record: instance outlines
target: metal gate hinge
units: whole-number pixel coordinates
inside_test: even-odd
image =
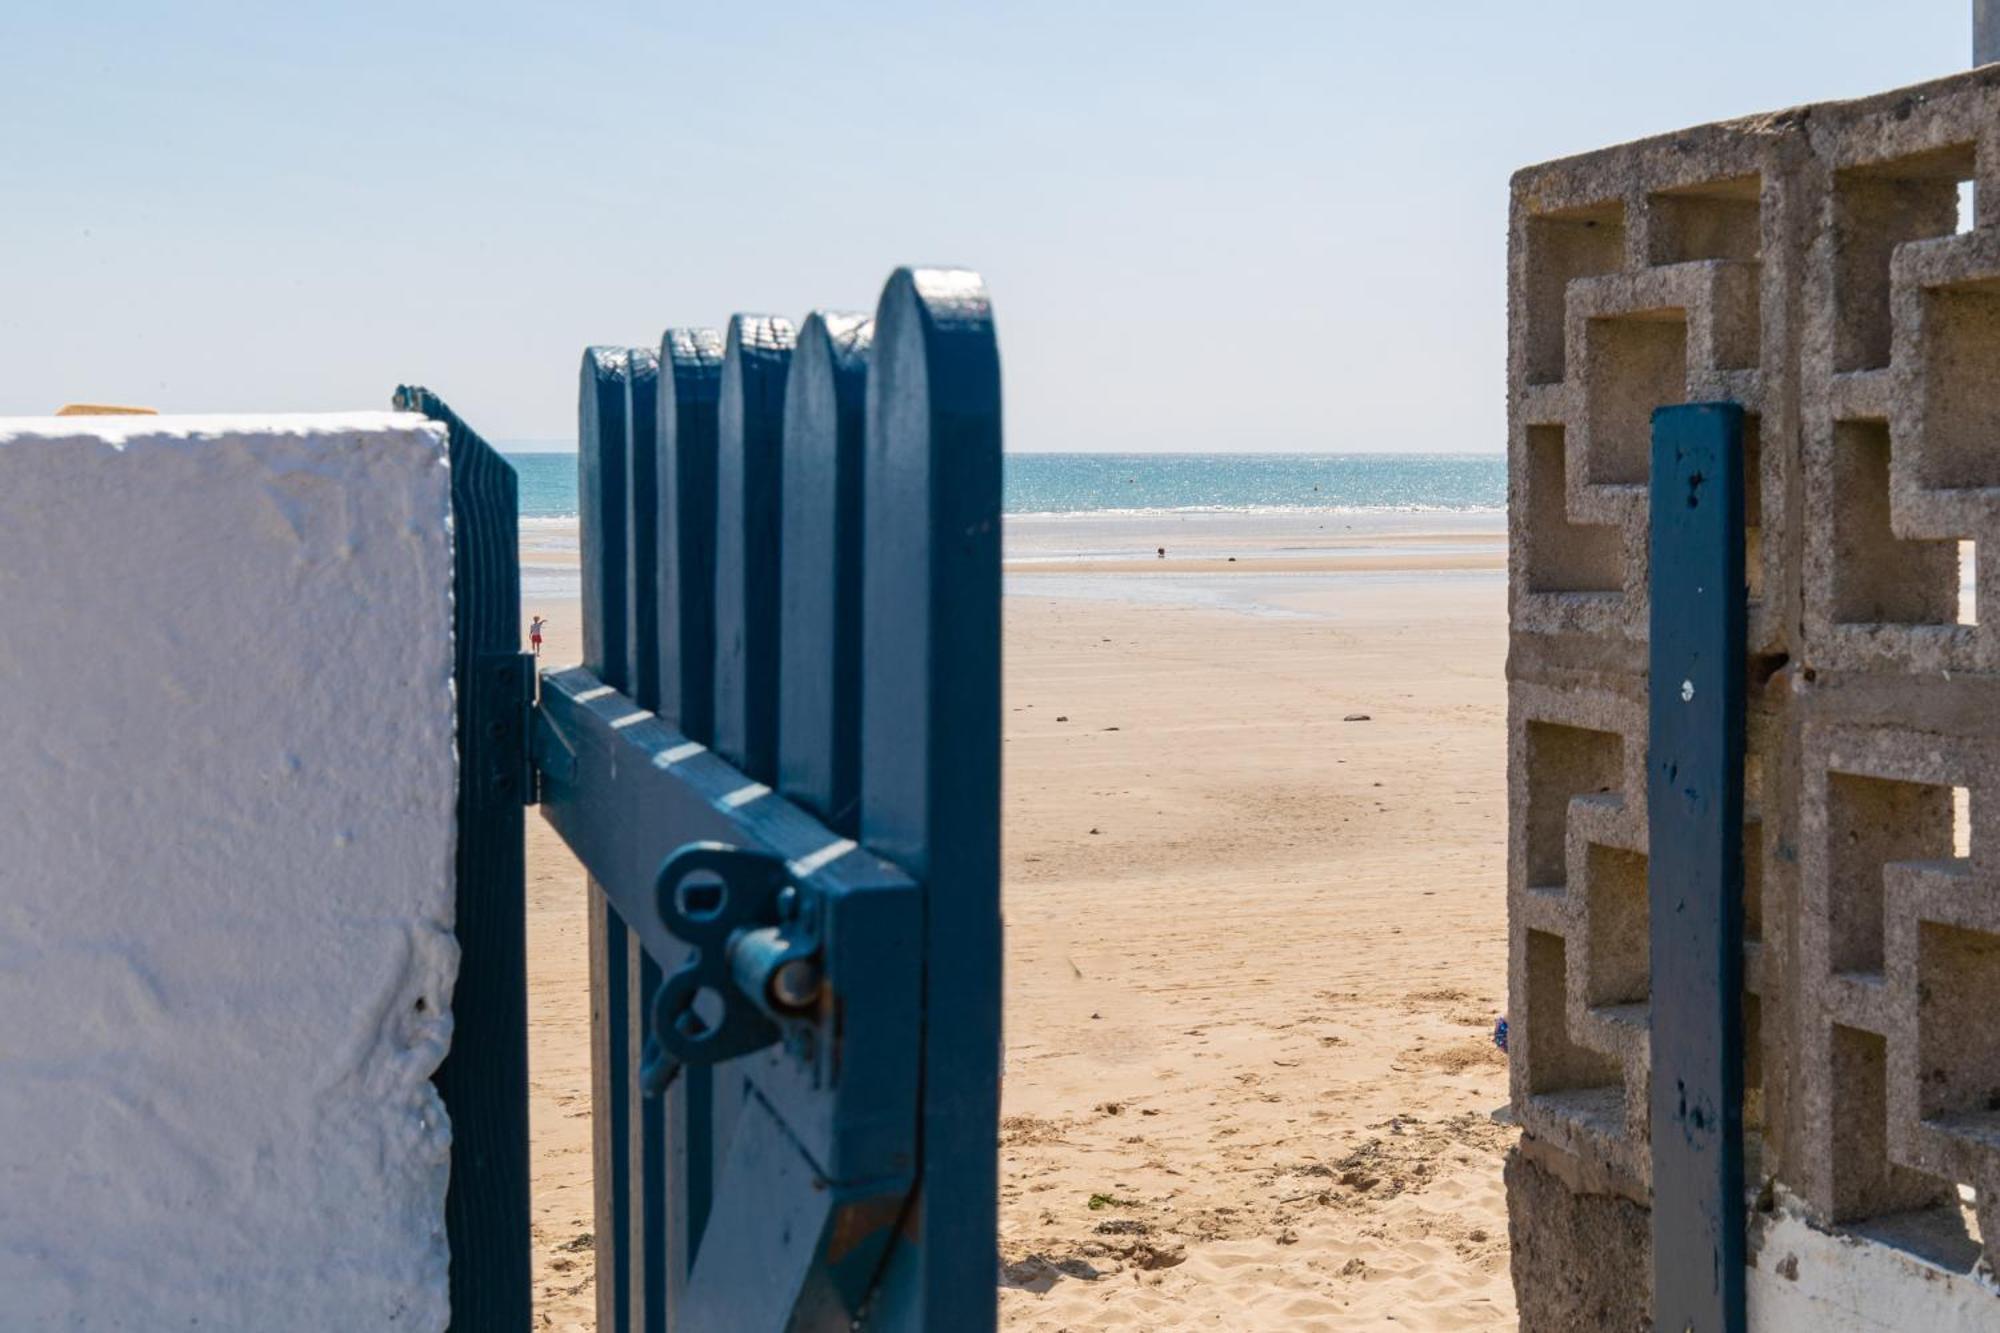
[[[645,1044],[641,1078],[645,1095],[657,1095],[673,1081],[683,1064],[716,1064],[783,1041],[794,1054],[811,1063],[814,1022],[824,990],[817,896],[794,882],[786,863],[778,857],[713,842],[687,844],[668,857],[655,880],[658,911],[669,932],[695,949],[688,961],[664,980],[651,1002],[651,1031]]]
[[[534,659],[526,653],[481,654],[472,665],[471,676],[477,696],[474,717],[483,734],[460,738],[461,762],[477,762],[479,779],[493,798],[532,804],[537,801],[537,780],[529,749],[536,685]]]

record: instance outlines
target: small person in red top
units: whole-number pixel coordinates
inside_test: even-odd
[[[542,617],[537,615],[532,618],[529,628],[529,634],[531,646],[534,655],[539,657],[542,649],[543,635],[543,628],[547,621]]]

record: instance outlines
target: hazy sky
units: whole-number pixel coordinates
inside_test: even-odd
[[[0,414],[43,413],[68,400],[132,401],[175,411],[376,408],[401,379],[427,382],[494,440],[572,436],[579,352],[587,342],[655,343],[667,324],[720,324],[731,311],[869,307],[896,263],[952,261],[983,270],[997,302],[1011,449],[1496,450],[1503,446],[1505,182],[1515,167],[1657,131],[1947,74],[1968,64],[1970,0],[1685,0],[1681,3],[1079,3],[508,3],[174,4],[14,0],[0,18]]]

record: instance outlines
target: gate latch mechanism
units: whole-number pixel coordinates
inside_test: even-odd
[[[820,916],[816,895],[795,884],[782,858],[714,842],[694,842],[667,857],[656,879],[657,910],[668,931],[695,952],[661,984],[651,1003],[651,1033],[646,1041],[640,1075],[644,1095],[656,1096],[669,1086],[684,1064],[715,1064],[784,1041],[801,1059],[812,1060],[816,1018],[823,992]]]

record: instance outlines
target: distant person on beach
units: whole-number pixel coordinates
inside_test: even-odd
[[[1164,546],[1157,549],[1157,558],[1164,559],[1166,554]]]
[[[529,628],[529,635],[533,655],[539,657],[542,648],[543,636],[543,627],[547,623],[545,619],[537,615],[532,618]]]

